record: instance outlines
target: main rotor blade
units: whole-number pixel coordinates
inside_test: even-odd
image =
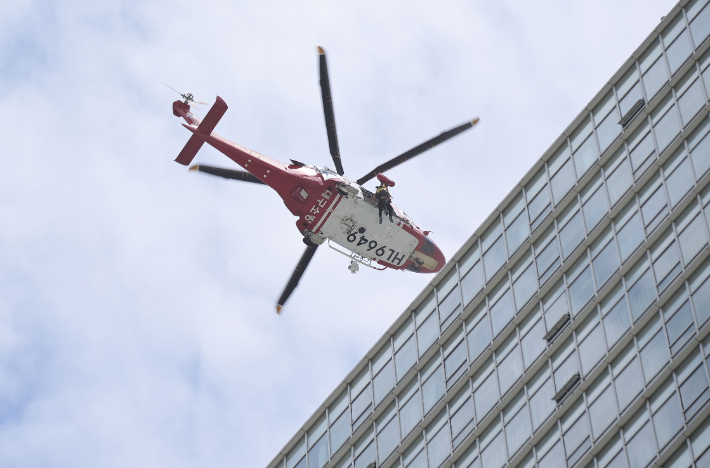
[[[197,171],[225,178],[260,184],[264,184],[260,179],[248,172],[244,171],[233,170],[211,166],[199,165],[194,165],[189,168],[189,170]]]
[[[373,178],[376,174],[384,172],[397,166],[442,143],[472,127],[479,121],[478,116],[471,121],[443,133],[419,145],[379,166],[364,176],[357,180],[357,184],[361,185]]]
[[[276,309],[279,315],[283,306],[299,283],[299,281],[306,269],[319,245],[311,243],[307,247],[296,267],[284,290],[277,303]]]
[[[332,96],[330,88],[325,51],[320,47],[318,47],[319,59],[320,82],[323,106],[330,152],[338,174],[343,175],[344,171],[342,165],[339,150],[337,134],[332,101]]]

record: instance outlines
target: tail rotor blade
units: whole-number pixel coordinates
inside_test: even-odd
[[[318,245],[312,243],[308,243],[307,247],[297,265],[294,271],[276,305],[277,314],[280,314],[281,310],[288,299],[298,285],[301,278],[317,249]]]
[[[319,64],[320,82],[324,114],[330,153],[333,159],[338,174],[343,175],[344,171],[342,165],[340,155],[333,107],[325,51],[320,47],[318,47],[319,59]]]
[[[357,183],[361,185],[370,180],[378,173],[382,173],[399,165],[440,144],[465,131],[477,124],[480,118],[476,117],[471,121],[443,133],[439,135],[382,164],[364,176],[357,180]]]
[[[264,184],[263,182],[251,173],[244,171],[232,170],[218,167],[202,165],[194,165],[188,169],[192,171],[197,171],[224,178],[229,179],[237,180],[259,184]]]

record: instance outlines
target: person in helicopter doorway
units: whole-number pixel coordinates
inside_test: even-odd
[[[391,196],[389,192],[386,184],[382,183],[376,188],[375,198],[377,199],[377,204],[379,212],[379,223],[382,224],[382,211],[386,208],[388,212],[390,222],[394,222],[393,219],[393,208],[391,204]]]

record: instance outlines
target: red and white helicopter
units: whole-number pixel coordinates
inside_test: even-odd
[[[196,164],[189,169],[226,178],[267,185],[276,191],[292,214],[298,217],[296,225],[307,247],[277,303],[276,309],[278,314],[296,286],[319,246],[325,243],[350,259],[349,271],[356,273],[360,264],[379,270],[388,268],[423,273],[436,273],[445,265],[445,256],[428,235],[430,231],[424,231],[411,220],[404,211],[393,205],[394,215],[393,222],[380,223],[375,195],[362,185],[375,177],[387,186],[396,185],[382,173],[397,166],[470,128],[478,122],[478,118],[443,133],[388,161],[356,180],[345,178],[339,150],[325,52],[319,46],[320,82],[325,119],[330,151],[336,170],[309,165],[293,160],[288,164],[275,160],[227,140],[212,131],[229,107],[219,95],[202,122],[190,112],[190,106],[207,103],[195,100],[192,94],[181,94],[183,100],[173,102],[173,115],[184,118],[183,126],[193,133],[175,161],[187,167],[205,142],[209,144],[245,169],[241,171]]]

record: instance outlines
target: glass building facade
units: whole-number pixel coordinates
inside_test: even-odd
[[[384,468],[619,467],[710,467],[710,77],[710,7],[707,0],[681,1],[437,276],[278,455],[267,468],[365,468],[372,463]]]

